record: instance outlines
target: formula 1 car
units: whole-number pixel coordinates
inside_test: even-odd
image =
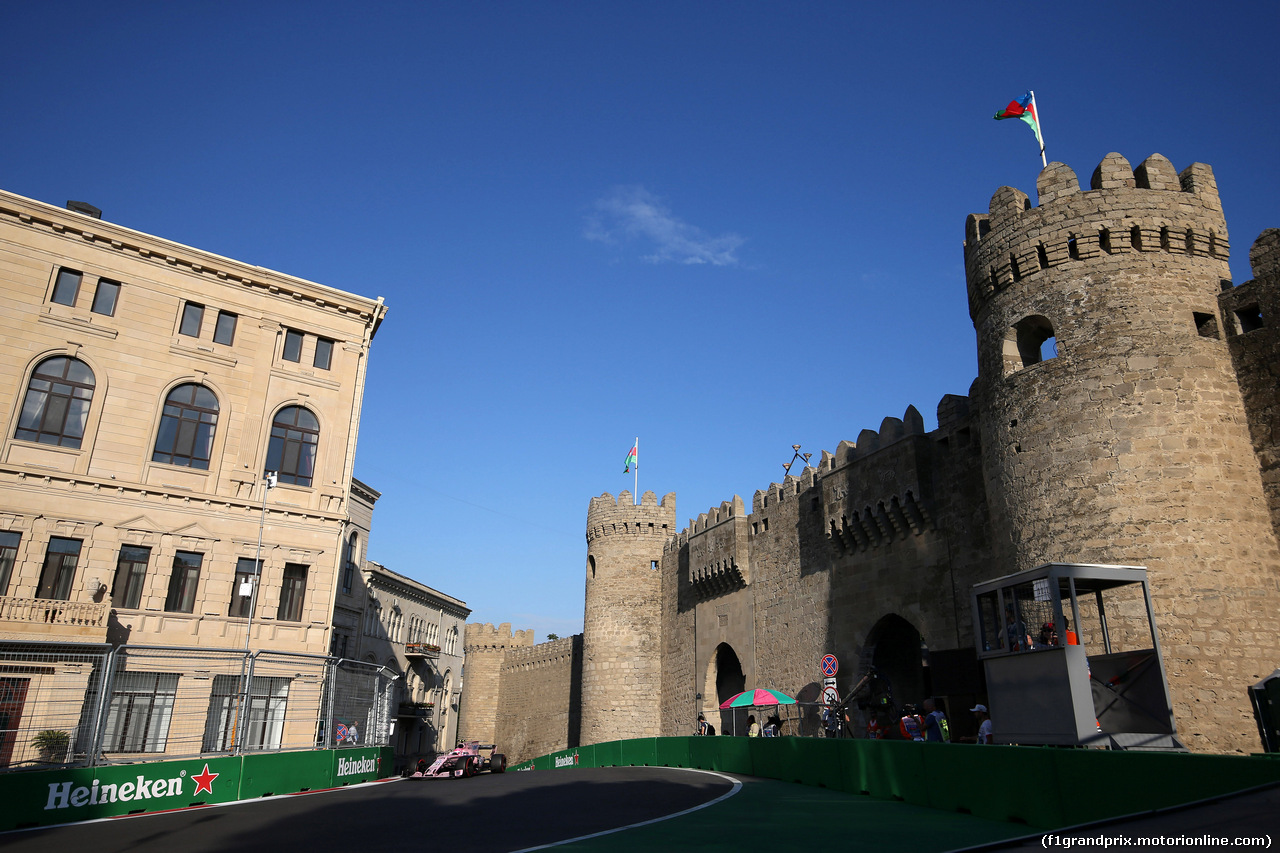
[[[428,767],[425,759],[419,759],[415,771],[405,770],[403,776],[412,779],[417,778],[470,777],[487,770],[492,773],[504,773],[507,765],[506,755],[494,752],[495,745],[472,741],[460,744],[450,752],[440,756]],[[487,757],[482,754],[482,750],[490,753]]]

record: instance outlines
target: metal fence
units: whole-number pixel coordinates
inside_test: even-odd
[[[0,772],[37,767],[58,767],[315,748],[388,745],[394,715],[391,707],[396,673],[381,665],[300,653],[149,646],[111,646],[64,643],[35,644],[0,641]]]

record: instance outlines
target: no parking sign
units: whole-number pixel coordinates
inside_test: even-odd
[[[825,654],[821,660],[821,668],[824,676],[831,677],[836,676],[838,669],[838,663],[836,657],[832,654]]]

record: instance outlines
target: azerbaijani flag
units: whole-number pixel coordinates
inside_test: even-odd
[[[637,454],[637,447],[635,445],[629,452],[624,465],[624,473],[630,473],[633,465],[638,469]]]
[[[1033,92],[1029,90],[1025,95],[1018,99],[1010,102],[1008,106],[995,114],[994,119],[999,120],[1017,118],[1027,123],[1032,129],[1043,152],[1044,147]]]

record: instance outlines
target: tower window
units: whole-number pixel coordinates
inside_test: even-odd
[[[1258,305],[1255,304],[1239,308],[1235,312],[1241,333],[1247,333],[1262,328],[1264,325],[1263,316]]]
[[[1071,260],[1080,260],[1080,255],[1079,248],[1075,234],[1070,234],[1067,241],[1068,255]]]
[[[1193,319],[1197,329],[1198,334],[1202,337],[1219,339],[1220,337],[1217,320],[1216,316],[1212,313],[1193,312]]]
[[[1047,269],[1049,265],[1046,249],[1043,243],[1039,243],[1037,249],[1037,254],[1039,266],[1040,269]]]
[[[1033,315],[1023,319],[1009,329],[1005,336],[1003,350],[1004,373],[1007,375],[1038,363],[1055,358],[1058,354],[1057,341],[1052,325],[1048,319],[1039,315]]]
[[[1102,251],[1108,254],[1112,253],[1111,231],[1104,228],[1099,231],[1099,245]]]

